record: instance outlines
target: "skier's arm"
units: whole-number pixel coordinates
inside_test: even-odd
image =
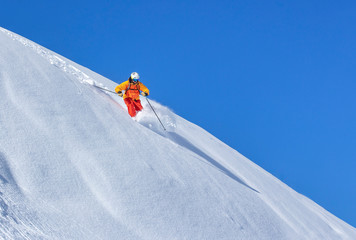
[[[119,85],[115,88],[115,92],[120,93],[118,92],[122,92],[122,91],[127,89],[128,85],[127,81],[125,82],[124,82]]]
[[[145,96],[148,96],[149,94],[149,89],[140,82],[140,90],[144,93],[146,93],[141,95]]]

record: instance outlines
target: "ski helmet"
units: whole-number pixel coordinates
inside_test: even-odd
[[[135,81],[139,80],[140,77],[138,73],[137,72],[133,72],[132,74],[131,72],[131,79],[133,80],[137,80]]]

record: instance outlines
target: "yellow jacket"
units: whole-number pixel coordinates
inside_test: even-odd
[[[123,96],[124,100],[126,98],[130,98],[135,100],[139,100],[140,98],[140,91],[144,91],[148,96],[149,92],[148,88],[138,81],[136,84],[127,80],[119,85],[115,88],[115,92],[124,91],[125,91],[124,95]]]

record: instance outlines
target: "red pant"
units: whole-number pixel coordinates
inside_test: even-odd
[[[138,112],[142,110],[143,108],[141,104],[141,102],[140,100],[136,100],[129,98],[125,98],[124,101],[128,108],[129,115],[132,117],[135,117],[137,113]]]

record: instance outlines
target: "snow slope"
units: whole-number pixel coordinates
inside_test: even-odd
[[[115,83],[67,59],[0,27],[0,239],[201,239],[356,239],[356,229],[334,216],[312,201],[296,192],[240,154],[199,127],[178,116],[157,102],[151,101],[167,130],[163,130],[147,103],[143,99],[144,109],[135,122],[129,117],[122,99],[115,95],[98,89],[94,85],[114,89]]]

